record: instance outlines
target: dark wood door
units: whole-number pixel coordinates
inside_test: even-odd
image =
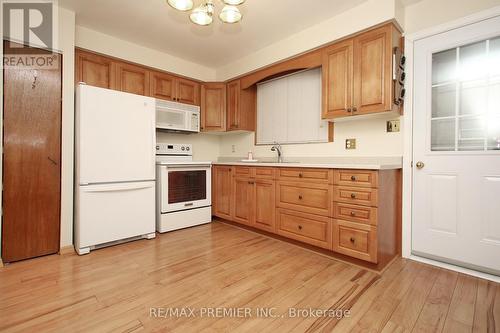
[[[222,83],[208,83],[201,86],[201,129],[203,132],[216,131],[226,131],[226,86]]]
[[[3,196],[2,255],[3,261],[10,262],[59,252],[60,236],[61,135],[61,76],[62,56],[55,54],[59,65],[57,69],[4,69],[3,158]],[[29,49],[23,48],[12,52],[29,53]],[[9,53],[6,42],[4,51]]]

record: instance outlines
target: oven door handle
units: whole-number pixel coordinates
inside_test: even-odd
[[[190,207],[194,205],[194,203],[185,203],[184,206],[186,207]]]

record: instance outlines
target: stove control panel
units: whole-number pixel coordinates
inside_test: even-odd
[[[192,145],[190,144],[175,144],[161,143],[157,143],[156,146],[156,155],[180,155],[191,156],[192,154]]]

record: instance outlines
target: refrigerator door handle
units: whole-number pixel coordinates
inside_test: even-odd
[[[82,188],[84,192],[107,192],[124,191],[128,191],[144,189],[153,187],[155,183],[149,182],[147,183],[119,183],[115,184],[95,185],[90,185]]]

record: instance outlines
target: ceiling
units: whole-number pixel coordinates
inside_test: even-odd
[[[248,0],[239,7],[243,14],[243,20],[236,24],[223,24],[216,18],[211,26],[203,27],[190,23],[188,14],[174,10],[163,0],[59,0],[59,5],[76,12],[76,24],[144,46],[151,48],[207,66],[216,68],[236,60],[347,10],[366,0]],[[221,0],[215,0],[217,14],[222,7]],[[199,5],[203,0],[195,0],[195,5]]]

